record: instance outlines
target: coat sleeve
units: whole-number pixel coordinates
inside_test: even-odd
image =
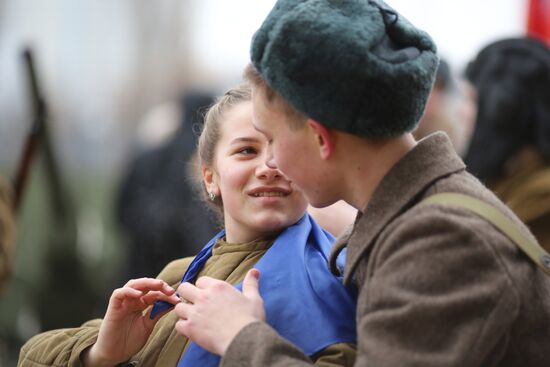
[[[485,222],[468,215],[434,215],[428,211],[410,216],[388,228],[377,242],[370,256],[362,258],[355,276],[359,290],[357,315],[358,338],[356,366],[380,367],[399,366],[472,366],[495,365],[487,356],[498,356],[506,345],[507,333],[519,311],[520,304],[518,291],[508,275],[503,260],[493,246],[497,243],[507,243],[507,239]],[[311,361],[297,348],[283,339],[265,323],[257,322],[246,326],[232,342],[222,360],[222,367],[252,366],[303,367],[312,365]]]
[[[22,367],[55,366],[77,367],[82,366],[80,356],[83,351],[95,343],[98,333],[101,320],[92,320],[77,328],[55,330],[39,334],[30,339],[21,349],[19,358],[18,365]]]
[[[356,349],[355,345],[346,343],[340,343],[332,345],[319,352],[311,359],[306,356],[301,350],[283,338],[273,329],[267,324],[263,322],[254,322],[243,328],[231,343],[222,359],[220,367],[243,367],[247,366],[294,367],[316,366],[325,367],[350,367],[354,365],[356,354]]]
[[[102,321],[98,319],[87,322],[80,327],[76,328],[54,330],[45,332],[37,335],[28,340],[21,349],[18,364],[19,367],[56,366],[77,367],[82,366],[80,357],[84,350],[93,345],[96,341],[99,330]],[[167,265],[159,275],[158,278],[165,280],[170,285],[177,286],[185,270],[192,260],[192,258],[183,258],[185,259],[176,260]]]

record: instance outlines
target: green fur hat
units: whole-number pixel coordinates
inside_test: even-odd
[[[325,125],[352,134],[373,138],[394,137],[414,129],[423,112],[433,81],[438,62],[435,44],[427,33],[417,28],[383,2],[372,0],[278,0],[258,31],[254,35],[251,48],[252,63],[267,83],[299,111]]]

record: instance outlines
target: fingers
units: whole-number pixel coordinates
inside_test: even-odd
[[[180,334],[188,338],[191,338],[191,334],[189,329],[189,322],[185,319],[179,318],[181,319],[177,321],[175,325],[175,330]]]
[[[211,287],[221,283],[225,283],[225,282],[206,276],[201,276],[196,282],[196,287],[202,289],[211,288]]]
[[[197,286],[195,286],[190,283],[186,282],[181,284],[178,288],[178,293],[184,302],[187,301],[187,302],[196,303],[200,296],[201,289],[199,289],[199,281],[204,278],[209,278],[207,277],[201,277],[196,283]]]
[[[190,313],[193,311],[192,304],[182,303],[175,305],[174,311],[179,319],[176,323],[175,328],[179,333],[187,337],[190,337],[190,322],[188,321]]]
[[[265,320],[265,311],[263,301],[259,291],[259,280],[260,274],[259,270],[253,268],[248,271],[243,282],[243,295],[251,301],[252,311],[252,315],[256,318],[260,320]]]
[[[149,278],[142,278],[128,281],[124,286],[113,291],[110,301],[110,305],[116,308],[121,307],[125,302],[132,301],[131,309],[138,309],[151,304],[157,300],[164,300],[173,304],[179,302],[179,298],[174,294],[175,290],[162,280]]]
[[[179,297],[175,294],[169,296],[161,292],[157,291],[152,291],[147,293],[141,297],[142,302],[147,305],[151,305],[155,303],[156,301],[160,300],[165,301],[171,304],[175,305],[181,301]]]
[[[249,298],[255,298],[260,297],[259,288],[259,277],[260,275],[259,270],[253,268],[253,269],[249,270],[246,275],[243,281],[243,294]]]
[[[143,292],[132,288],[125,287],[114,290],[111,296],[110,305],[116,307],[120,307],[125,300],[132,299],[136,300],[140,298],[143,294]]]
[[[175,328],[177,332],[191,339],[194,339],[196,335],[193,335],[199,330],[205,330],[208,328],[205,324],[200,322],[203,318],[200,316],[200,312],[196,311],[196,306],[190,303],[184,303],[182,302],[175,306],[174,311],[179,319],[175,324]]]
[[[128,287],[139,290],[144,292],[151,291],[160,291],[167,295],[171,295],[175,292],[173,288],[168,285],[167,283],[160,279],[146,278],[141,278],[139,279],[133,279],[127,282],[124,287]]]
[[[213,291],[216,293],[221,292],[225,292],[228,290],[234,290],[233,286],[226,282],[206,276],[202,276],[195,282],[195,286],[189,283],[182,283],[178,289],[178,294],[180,295],[184,302],[187,301],[194,304],[202,297],[209,293],[208,291]],[[252,297],[259,297],[259,271],[256,269],[251,269],[247,274],[243,282],[243,293]]]

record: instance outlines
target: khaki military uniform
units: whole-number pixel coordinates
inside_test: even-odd
[[[93,320],[78,328],[49,331],[38,335],[31,339],[22,347],[18,366],[67,366],[74,367],[82,365],[80,358],[84,350],[94,344],[97,338],[101,320]],[[242,281],[247,271],[260,259],[271,244],[271,241],[225,245],[223,241],[218,241],[211,256],[198,276],[206,275],[235,284]],[[129,360],[129,365],[159,367],[176,366],[189,343],[188,339],[177,333],[174,326],[178,319],[175,312],[171,311],[162,317],[155,327],[146,344],[141,351]],[[316,365],[325,367],[352,366],[355,358],[355,346],[348,344],[340,343],[328,347],[315,356]],[[175,288],[179,285],[185,271],[191,262],[193,258],[185,258],[171,263],[160,273],[159,278],[164,280]]]

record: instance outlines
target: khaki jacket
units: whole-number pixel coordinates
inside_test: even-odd
[[[550,279],[507,238],[486,221],[465,209],[435,205],[415,208],[416,203],[430,195],[442,192],[460,192],[476,197],[500,209],[532,239],[532,235],[513,213],[475,178],[465,171],[465,167],[444,134],[434,134],[423,140],[394,166],[381,182],[363,214],[358,216],[351,234],[338,240],[347,243],[345,282],[355,282],[359,291],[357,314],[358,332],[358,348],[355,366],[383,367],[432,366],[510,366],[541,367],[549,365],[550,331]],[[245,327],[231,343],[222,361],[222,367],[271,366],[309,366],[306,358],[264,323],[256,322]]]
[[[517,162],[517,169],[506,177],[501,178],[491,186],[498,197],[512,209],[516,214],[529,228],[538,241],[546,250],[550,252],[550,167],[546,161],[536,151],[531,154],[520,156],[521,161]]]
[[[18,365],[22,367],[51,366],[69,366],[73,367],[82,366],[80,358],[84,350],[94,344],[97,338],[101,320],[93,320],[78,328],[55,330],[40,334],[30,339],[21,349]],[[188,339],[178,334],[174,327],[178,319],[174,311],[170,311],[159,320],[144,347],[124,365],[128,366],[165,367],[176,366],[189,343]],[[219,279],[223,279],[233,284],[239,283],[244,277],[246,273],[263,255],[273,241],[265,241],[242,244],[233,244],[229,246],[215,246],[212,254],[199,275],[206,275]],[[347,343],[338,343],[329,346],[314,356],[316,365],[326,367],[343,367],[352,366],[355,358],[355,346]],[[171,262],[158,276],[176,289],[180,283],[183,275],[193,258],[186,258]]]

